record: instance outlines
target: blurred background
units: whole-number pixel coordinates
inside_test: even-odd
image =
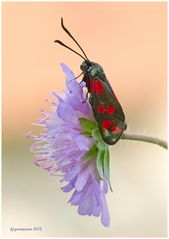
[[[3,54],[2,58],[3,80],[3,145],[2,180],[3,232],[4,236],[14,237],[25,236],[77,236],[81,237],[94,236],[151,237],[167,236],[167,151],[157,146],[140,142],[122,141],[111,147],[111,181],[114,192],[107,195],[107,200],[112,224],[106,229],[100,224],[100,218],[78,216],[76,208],[67,204],[71,194],[63,193],[60,189],[61,185],[59,178],[50,176],[41,169],[32,164],[33,156],[30,151],[31,140],[25,138],[26,132],[34,128],[30,123],[35,121],[40,115],[40,109],[49,109],[48,103],[44,102],[46,98],[51,99],[51,91],[62,93],[65,87],[64,75],[60,67],[60,62],[64,62],[74,71],[75,75],[80,74],[80,65],[83,59],[64,48],[52,42],[58,38],[74,49],[80,51],[77,47],[61,28],[59,19],[63,16],[65,24],[81,45],[90,59],[102,65],[109,80],[124,110],[128,127],[127,132],[141,133],[166,139],[166,125],[167,121],[166,110],[166,84],[166,46],[167,2],[142,3],[136,2],[83,3],[39,2],[2,2],[2,9],[3,19],[2,28]],[[10,227],[41,227],[42,231],[28,232],[11,232]]]

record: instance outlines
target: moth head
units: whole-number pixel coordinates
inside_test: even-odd
[[[85,73],[83,74],[87,74],[91,77],[94,77],[98,75],[100,68],[99,68],[100,66],[96,63],[88,61],[84,61],[81,65],[80,69],[81,67],[81,70]]]
[[[83,61],[80,67],[80,68],[83,72],[85,74],[90,72],[90,69],[92,65],[90,61],[84,60],[86,61]]]

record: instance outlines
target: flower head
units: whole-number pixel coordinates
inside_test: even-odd
[[[102,224],[107,227],[110,221],[105,195],[108,190],[109,170],[109,153],[107,145],[103,141],[99,132],[97,124],[94,118],[92,110],[88,101],[84,102],[85,96],[86,98],[83,88],[85,87],[85,83],[79,84],[76,80],[74,75],[70,69],[64,64],[60,64],[66,76],[66,82],[67,88],[62,96],[60,96],[53,92],[53,96],[56,101],[52,103],[52,108],[47,112],[41,111],[44,117],[36,123],[44,127],[44,132],[38,135],[32,135],[34,142],[31,148],[35,155],[34,163],[47,171],[52,175],[57,175],[59,171],[63,175],[61,181],[68,183],[61,188],[64,192],[68,192],[72,191],[72,195],[69,201],[71,204],[78,207],[78,212],[80,215],[99,216],[101,215]]]

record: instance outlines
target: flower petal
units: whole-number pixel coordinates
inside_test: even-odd
[[[75,186],[71,183],[70,183],[65,186],[61,188],[64,192],[70,192],[74,187]]]
[[[103,183],[103,189],[104,193],[107,193],[108,191],[108,184],[106,178],[104,176]]]
[[[80,174],[79,175],[77,178],[75,185],[75,187],[77,191],[82,191],[87,182],[88,178],[90,174],[90,170],[89,169],[85,169],[87,170],[85,171]]]
[[[101,201],[102,213],[101,218],[102,224],[106,227],[108,227],[110,223],[110,219],[108,210],[106,201],[104,193],[101,193]]]
[[[78,175],[79,172],[80,174],[81,169],[80,165],[76,164],[74,167],[73,165],[71,169],[69,169],[69,170],[65,176],[65,179],[68,181],[72,180],[74,178]]]
[[[62,119],[67,123],[70,124],[75,127],[79,126],[79,121],[75,112],[76,111],[73,111],[71,107],[62,102],[61,102],[58,107],[57,110],[58,116]]]
[[[66,76],[66,80],[67,79],[71,80],[75,78],[74,74],[73,73],[69,67],[63,63],[59,64],[61,65],[62,69],[64,72]]]
[[[92,144],[92,138],[91,140],[88,136],[88,138],[82,135],[78,135],[75,140],[76,140],[77,147],[81,150],[83,150],[88,151],[90,148]]]
[[[75,190],[70,199],[68,202],[69,202],[73,205],[78,205],[82,194],[82,192],[79,192]]]
[[[59,102],[63,102],[62,96],[61,98],[58,94],[57,94],[54,92],[52,94]]]

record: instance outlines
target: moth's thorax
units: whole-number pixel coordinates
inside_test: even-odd
[[[84,74],[85,75],[87,74],[89,78],[100,77],[104,76],[103,75],[105,76],[103,69],[98,63],[92,62],[86,60],[86,61],[83,62],[80,67]]]

